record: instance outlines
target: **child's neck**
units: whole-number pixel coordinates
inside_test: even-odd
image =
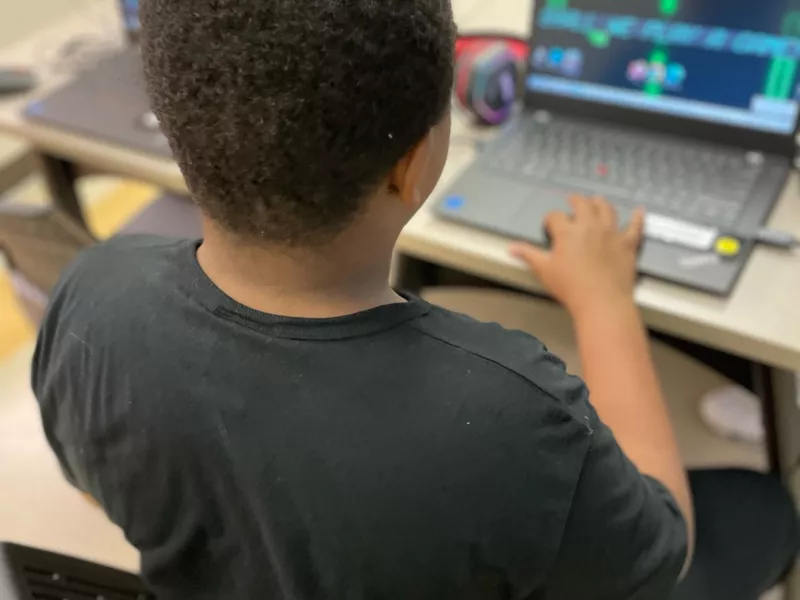
[[[204,240],[197,254],[199,264],[210,279],[225,293],[245,306],[267,313],[295,317],[324,318],[352,314],[378,306],[405,301],[390,288],[389,275],[394,240],[361,240],[357,243],[347,233],[325,247],[313,250],[282,247],[270,247],[242,241],[221,230],[210,221],[204,225]]]

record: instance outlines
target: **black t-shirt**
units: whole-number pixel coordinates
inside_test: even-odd
[[[59,284],[40,334],[33,369],[33,386],[41,407],[46,434],[69,480],[94,496],[142,554],[142,573],[161,599],[534,599],[563,600],[662,599],[672,590],[686,554],[686,526],[672,497],[660,484],[639,474],[590,405],[586,387],[534,338],[431,306],[418,298],[331,320],[288,318],[256,312],[229,299],[203,273],[194,256],[198,243],[134,237],[115,240],[84,253]]]

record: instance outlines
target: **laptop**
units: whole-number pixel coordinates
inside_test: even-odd
[[[521,115],[483,151],[440,199],[435,208],[438,217],[541,245],[548,245],[542,219],[550,210],[569,210],[567,199],[572,194],[602,195],[616,206],[623,225],[637,205],[648,211],[639,267],[641,273],[719,295],[730,294],[751,252],[754,233],[764,224],[785,184],[794,156],[800,92],[797,67],[800,56],[800,13],[789,0],[734,2],[727,0],[693,0],[650,2],[625,0],[542,0],[533,9],[532,44],[524,82],[524,109]]]
[[[146,95],[138,43],[140,29],[138,0],[119,0],[120,15],[127,42],[126,47],[107,56],[94,66],[78,74],[64,86],[45,98],[34,101],[26,107],[25,118],[52,126],[77,132],[135,150],[168,158],[172,158],[172,153],[155,117],[150,110],[149,101]]]

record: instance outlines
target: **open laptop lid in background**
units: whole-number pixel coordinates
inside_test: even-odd
[[[530,63],[526,83],[526,102],[532,106],[628,124],[793,156],[800,102],[800,4],[792,0],[558,0],[541,0],[534,9]]]
[[[129,41],[133,43],[138,41],[141,26],[139,18],[139,0],[118,0],[123,23],[123,29]]]

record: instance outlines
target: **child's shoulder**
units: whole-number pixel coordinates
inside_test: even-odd
[[[418,320],[414,326],[421,333],[450,349],[455,359],[468,360],[487,365],[492,365],[498,374],[503,373],[524,382],[533,390],[567,407],[582,420],[588,407],[588,393],[582,379],[569,374],[563,361],[549,351],[541,341],[532,335],[521,331],[508,329],[496,323],[479,321],[471,317],[439,307],[432,307],[425,319]]]
[[[187,245],[189,241],[148,235],[126,235],[116,237],[91,247],[80,254],[61,277],[61,284],[67,283],[81,279],[97,278],[99,282],[129,277],[135,274],[145,276],[173,261],[174,254]]]
[[[179,268],[177,259],[190,242],[154,236],[131,235],[117,237],[94,246],[83,252],[65,271],[51,294],[51,310],[58,306],[71,306],[81,309],[99,309],[128,302],[135,304],[152,292],[159,293],[172,278],[171,271]]]
[[[94,268],[103,268],[108,265],[123,265],[168,260],[169,254],[178,248],[185,247],[189,242],[185,240],[178,240],[161,236],[136,234],[116,236],[106,241],[97,244],[82,252],[69,270],[80,272]]]

